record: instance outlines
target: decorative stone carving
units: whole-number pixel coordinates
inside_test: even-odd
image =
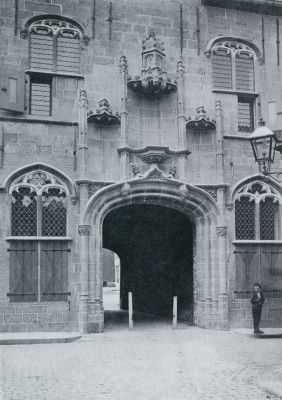
[[[33,190],[38,194],[40,194],[44,191],[46,191],[50,188],[55,188],[60,189],[60,193],[68,194],[64,183],[62,180],[50,173],[42,170],[36,170],[24,174],[14,180],[14,181],[10,188],[10,193],[16,190],[17,192],[19,188],[24,186],[29,187]]]
[[[227,227],[225,226],[221,226],[223,227],[216,227],[216,232],[218,237],[226,236],[227,232]]]
[[[104,125],[116,125],[120,124],[120,122],[119,113],[113,113],[108,100],[107,99],[103,99],[98,102],[98,109],[97,107],[95,114],[91,109],[87,114],[88,123],[89,122],[93,122]]]
[[[78,233],[81,237],[82,236],[90,235],[90,225],[79,225],[78,228]]]
[[[79,106],[82,108],[88,108],[88,104],[87,93],[85,89],[80,89],[79,102]]]
[[[127,73],[128,71],[128,65],[127,60],[125,56],[125,55],[122,54],[120,58],[119,67],[121,73]]]
[[[79,196],[75,195],[73,196],[70,197],[70,198],[73,205],[76,205],[77,204],[79,200]]]
[[[137,178],[141,178],[143,176],[140,171],[140,169],[136,166],[138,165],[133,164],[132,166],[132,170],[135,177]]]
[[[172,166],[170,169],[168,174],[167,177],[173,179],[175,177],[177,169],[175,166]]]
[[[212,130],[216,128],[216,122],[213,118],[212,120],[208,117],[206,112],[203,106],[201,106],[196,108],[196,112],[194,116],[189,116],[186,121],[186,127],[191,130],[199,130],[203,131]]]
[[[233,203],[231,202],[226,202],[226,208],[230,211],[232,211],[233,207]]]
[[[186,199],[189,198],[189,192],[187,186],[184,184],[180,186],[179,189],[179,193],[182,199]]]
[[[183,63],[180,59],[180,61],[178,61],[177,66],[177,78],[181,78],[183,77],[185,72],[185,68]]]
[[[137,76],[132,80],[129,76],[128,86],[131,90],[153,96],[163,93],[168,93],[176,89],[176,81],[172,82],[170,78],[167,77],[164,60],[165,60],[164,45],[156,36],[155,32],[151,30],[148,37],[142,42],[142,65],[141,76]]]
[[[91,184],[93,185],[89,185],[88,192],[89,198],[100,189],[105,185]]]
[[[130,194],[131,190],[131,188],[129,184],[127,183],[125,183],[121,188],[121,196],[128,196]]]
[[[208,186],[198,186],[202,189],[209,193],[210,196],[216,201],[217,201],[217,189],[216,187]]]
[[[127,147],[123,148],[119,148],[118,151],[120,153],[125,151],[129,153],[133,153],[137,155],[137,157],[141,158],[142,161],[149,164],[160,164],[160,163],[174,155],[175,156],[179,156],[183,155],[188,156],[190,153],[190,151],[185,149],[186,150],[179,150],[175,151],[168,148],[170,147],[158,146],[148,146],[139,149],[135,149]]]

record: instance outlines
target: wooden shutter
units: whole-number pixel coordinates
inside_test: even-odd
[[[238,55],[237,55],[235,60],[236,78],[236,89],[239,91],[254,91],[254,61],[252,57],[251,57],[247,54],[240,54]]]
[[[236,290],[241,291],[248,290],[252,290],[254,282],[259,282],[259,277],[260,271],[259,267],[260,259],[260,254],[258,246],[254,245],[241,245],[236,247],[235,253],[236,265]]]
[[[33,241],[16,241],[12,242],[9,250],[10,254],[10,291],[9,296],[11,301],[16,302],[28,302],[37,301],[38,289],[38,276],[37,272],[38,258],[37,243]]]
[[[31,33],[30,38],[30,68],[34,70],[40,70],[53,71],[53,36],[49,34],[45,33],[46,34],[40,33]]]
[[[30,79],[30,113],[33,115],[44,115],[48,116],[51,115],[51,100],[52,76],[43,76],[39,74],[33,74]]]
[[[1,91],[0,94],[0,108],[18,112],[24,112],[25,101],[24,98],[24,71],[9,71],[1,73],[0,78]]]
[[[80,37],[74,37],[72,32],[68,34],[64,33],[64,36],[58,36],[57,41],[57,72],[80,73],[80,56],[81,52],[80,43]]]
[[[221,89],[232,89],[232,65],[231,54],[222,49],[220,49],[215,51],[212,55],[213,80],[214,87]]]
[[[68,250],[66,242],[54,241],[45,241],[41,243],[41,301],[67,301],[68,276]]]

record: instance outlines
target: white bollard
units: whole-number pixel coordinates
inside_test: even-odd
[[[128,303],[129,319],[129,330],[133,330],[133,307],[132,296],[132,292],[128,292]]]
[[[173,329],[176,329],[177,327],[177,296],[174,296],[173,299]]]

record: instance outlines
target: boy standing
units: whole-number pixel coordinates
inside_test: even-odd
[[[261,285],[259,283],[255,283],[254,286],[254,293],[250,301],[252,305],[252,313],[253,317],[254,333],[257,334],[263,334],[264,332],[259,329],[259,327],[261,316],[262,308],[264,301],[264,296],[261,289]]]

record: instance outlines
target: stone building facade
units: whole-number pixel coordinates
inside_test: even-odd
[[[0,331],[36,331],[79,330],[84,333],[102,331],[104,325],[102,247],[117,252],[121,261],[121,304],[126,308],[128,291],[132,291],[134,304],[138,310],[160,313],[164,310],[169,314],[174,294],[179,298],[179,313],[196,325],[210,330],[252,326],[249,298],[254,280],[263,283],[266,295],[262,324],[269,327],[280,326],[282,322],[282,191],[279,183],[258,173],[248,138],[261,116],[272,130],[282,129],[281,66],[280,39],[282,28],[282,3],[278,1],[256,0],[226,2],[222,0],[139,0],[79,0],[0,0],[1,59],[0,124],[0,206],[2,221],[0,232]],[[279,170],[281,162],[277,153],[275,167]]]

